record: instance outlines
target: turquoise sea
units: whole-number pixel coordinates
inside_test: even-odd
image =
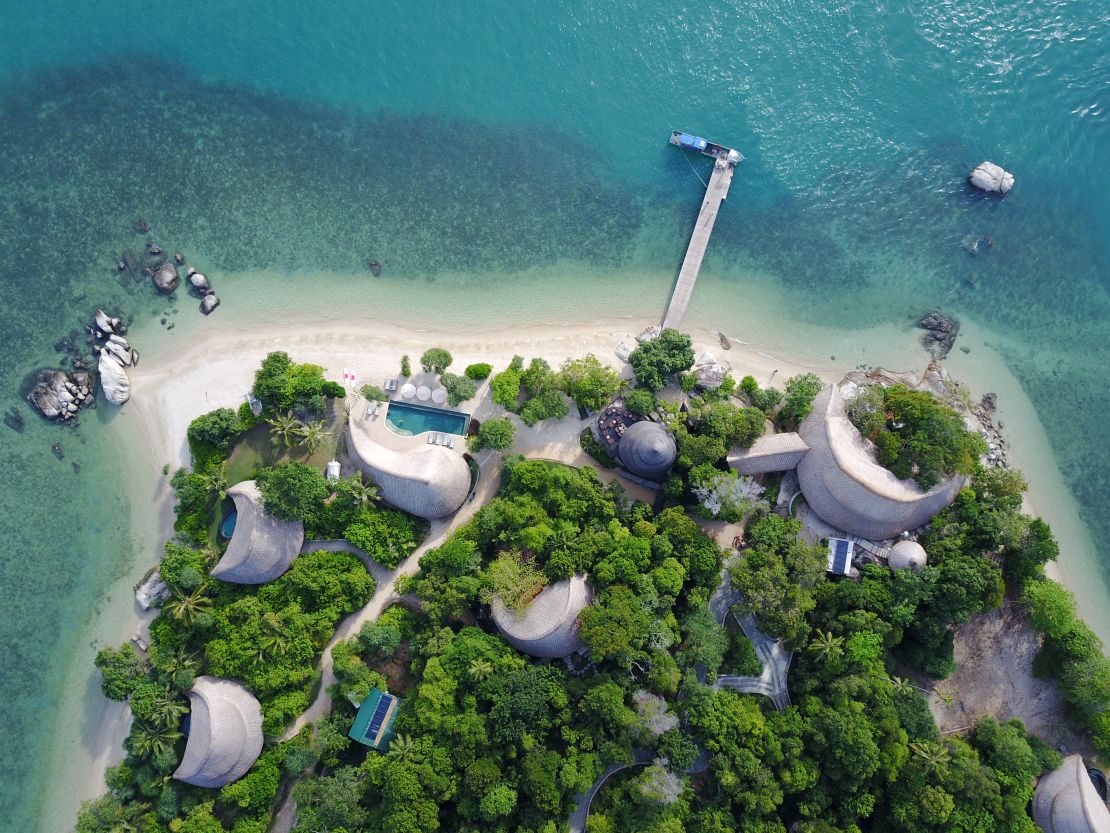
[[[66,777],[50,756],[52,740],[76,734],[87,747],[95,732],[63,705],[96,684],[86,672],[107,608],[130,611],[126,583],[158,556],[147,507],[126,488],[130,449],[107,406],[86,414],[76,430],[40,424],[19,397],[27,373],[58,361],[52,346],[102,307],[117,308],[168,344],[177,334],[156,323],[197,317],[194,299],[157,300],[147,285],[118,277],[119,252],[142,245],[131,224],[142,215],[161,244],[197,257],[210,277],[261,270],[275,277],[257,290],[272,309],[290,281],[367,281],[366,258],[381,260],[384,280],[405,286],[414,304],[449,310],[443,298],[480,296],[492,318],[512,319],[513,284],[526,276],[540,288],[528,298],[533,320],[585,320],[663,303],[693,223],[707,167],[665,144],[672,127],[699,133],[746,153],[714,235],[706,270],[725,305],[699,314],[736,322],[759,317],[753,299],[771,300],[792,321],[850,333],[940,307],[1007,336],[1000,350],[1038,409],[1059,464],[1096,541],[1110,538],[1110,459],[1104,423],[1110,408],[1110,193],[1110,8],[1105,3],[1013,0],[832,3],[815,0],[685,2],[351,2],[12,0],[0,8],[0,400],[24,415],[22,433],[0,425],[0,658],[0,831],[58,833],[69,826]],[[988,158],[1017,173],[1017,189],[1004,200],[985,198],[963,185],[968,169]],[[992,237],[994,247],[974,257],[962,245],[966,237]],[[388,314],[367,304],[368,320]]]

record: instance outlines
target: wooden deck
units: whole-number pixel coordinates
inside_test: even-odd
[[[663,328],[679,328],[694,288],[720,206],[727,196],[734,170],[734,165],[726,163],[714,166],[703,201],[676,284],[662,322]]]

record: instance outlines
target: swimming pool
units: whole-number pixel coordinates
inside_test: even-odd
[[[420,405],[400,402],[391,402],[386,415],[387,424],[396,432],[405,435],[415,435],[427,432],[438,432],[465,436],[469,422],[468,414]]]

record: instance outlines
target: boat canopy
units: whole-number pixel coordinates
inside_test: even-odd
[[[708,145],[707,141],[703,138],[684,133],[680,133],[678,137],[678,142],[680,146],[699,151],[704,151]]]

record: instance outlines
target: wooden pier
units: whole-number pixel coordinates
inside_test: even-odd
[[[693,150],[715,158],[715,163],[678,277],[662,322],[663,328],[678,328],[681,324],[694,288],[721,204],[727,196],[735,166],[743,158],[738,152],[676,131],[672,136],[671,143],[685,149]],[[702,144],[692,144],[686,140],[692,138]]]

